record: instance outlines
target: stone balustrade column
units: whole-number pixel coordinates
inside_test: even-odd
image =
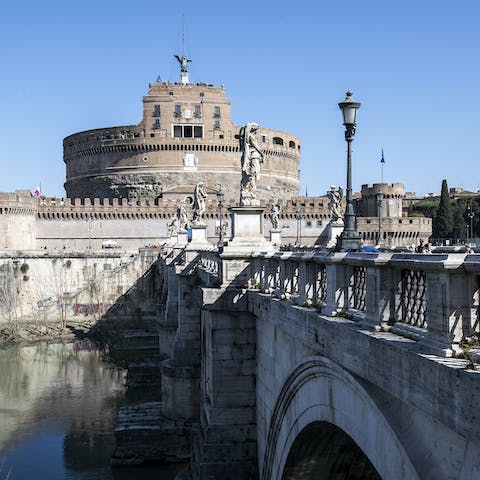
[[[270,292],[270,293],[274,290],[275,286],[276,260],[270,256],[265,258],[265,284],[264,288],[265,292]]]
[[[351,288],[352,267],[340,262],[345,256],[345,254],[339,253],[331,257],[326,265],[327,283],[326,305],[322,310],[322,314],[329,315],[336,315],[339,311],[348,309],[350,306],[349,300]]]
[[[365,301],[366,313],[366,320],[380,328],[384,328],[395,319],[395,293],[396,289],[395,284],[395,272],[393,268],[389,268],[385,266],[366,267],[366,297]]]
[[[468,277],[463,271],[457,273],[449,270],[438,272],[426,271],[426,313],[427,335],[424,341],[438,353],[449,357],[456,351],[460,351],[458,344],[463,338],[463,324],[469,317],[469,306],[470,302],[468,284]]]
[[[282,258],[278,258],[278,283],[276,286],[279,291],[285,294],[289,288],[288,281],[288,267],[286,259],[282,254]]]
[[[309,280],[307,274],[308,264],[305,258],[302,257],[298,262],[298,289],[296,301],[297,305],[307,305],[307,296],[308,282]],[[310,296],[310,304],[312,302]],[[310,280],[310,286],[311,284],[311,278]]]

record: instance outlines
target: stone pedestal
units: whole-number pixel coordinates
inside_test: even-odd
[[[188,242],[188,235],[187,231],[182,229],[183,230],[179,230],[177,234],[177,246],[184,247]]]
[[[178,235],[176,234],[171,234],[167,239],[167,245],[172,247],[176,245],[178,242]]]
[[[263,213],[264,209],[259,207],[252,207],[233,207],[230,209],[232,222],[232,239],[224,250],[225,252],[230,251],[241,252],[247,254],[251,252],[267,251],[273,249],[273,244],[265,239],[263,231]]]
[[[270,232],[270,240],[273,245],[281,245],[281,230],[275,230],[273,228]]]
[[[326,247],[329,248],[333,248],[336,246],[337,242],[337,237],[339,237],[343,231],[344,230],[344,226],[343,222],[339,221],[334,221],[336,222],[330,222],[327,226],[327,232],[328,238]]]
[[[188,247],[195,248],[202,248],[209,245],[207,238],[207,226],[204,224],[191,224],[191,241]]]

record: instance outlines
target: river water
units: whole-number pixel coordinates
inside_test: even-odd
[[[164,467],[160,466],[110,469],[109,461],[114,448],[114,427],[117,407],[123,404],[125,396],[125,371],[108,363],[99,349],[89,342],[62,343],[40,343],[24,346],[12,346],[0,348],[0,480],[41,480],[45,479],[102,480],[154,479],[159,480],[172,480],[179,467]]]

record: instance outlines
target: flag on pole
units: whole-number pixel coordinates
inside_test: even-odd
[[[41,189],[40,185],[38,186],[37,187],[34,192],[34,195],[38,197],[39,196],[41,195]]]
[[[380,161],[383,165],[385,162],[383,149],[382,147],[381,161]]]

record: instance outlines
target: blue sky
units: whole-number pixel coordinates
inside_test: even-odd
[[[288,131],[302,138],[301,186],[311,195],[324,194],[331,184],[345,184],[346,147],[338,104],[349,88],[362,105],[357,118],[357,132],[353,146],[353,187],[356,192],[363,183],[379,182],[381,147],[385,153],[384,181],[405,183],[406,190],[420,195],[439,190],[443,177],[452,186],[461,186],[474,191],[480,188],[477,118],[480,107],[478,88],[480,84],[480,2],[473,0],[333,1],[194,1],[168,2],[144,0],[19,1],[3,4],[0,20],[0,156],[1,162],[0,191],[35,188],[40,181],[44,195],[64,196],[65,167],[62,158],[62,139],[75,131],[140,122],[142,109],[141,100],[152,80],[178,80],[178,68],[173,54],[182,51],[182,14],[185,19],[185,52],[192,59],[190,80],[225,85],[227,96],[232,99],[232,117],[236,124],[256,121],[266,127]]]

